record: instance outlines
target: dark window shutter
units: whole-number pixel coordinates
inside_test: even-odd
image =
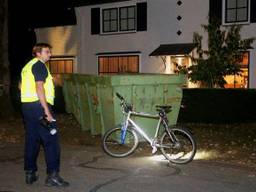
[[[137,31],[146,31],[147,29],[147,3],[145,2],[141,2],[143,3],[137,3]]]
[[[91,11],[91,32],[92,36],[94,34],[100,34],[100,8],[92,8]]]
[[[251,5],[250,3],[251,8],[250,12],[251,10],[250,15],[250,22],[252,23],[256,23],[256,0],[251,0]]]
[[[210,21],[215,18],[221,23],[222,23],[222,0],[209,0],[209,17]]]

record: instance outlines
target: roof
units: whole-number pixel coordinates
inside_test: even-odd
[[[175,55],[186,55],[190,53],[195,48],[195,44],[191,43],[181,43],[179,44],[162,44],[156,49],[151,53],[150,54],[149,56],[158,56]]]
[[[111,3],[126,1],[131,1],[129,0],[75,0],[75,2],[74,0],[72,4],[74,7],[85,6],[100,4]]]

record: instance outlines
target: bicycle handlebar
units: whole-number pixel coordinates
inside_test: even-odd
[[[121,101],[121,105],[122,107],[124,112],[129,113],[127,112],[132,111],[132,105],[126,102],[125,98],[122,96],[117,92],[116,91],[116,95]]]
[[[116,91],[116,95],[120,100],[124,100],[124,98],[117,92]]]

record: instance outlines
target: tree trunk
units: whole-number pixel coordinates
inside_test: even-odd
[[[9,71],[8,52],[8,4],[7,0],[0,0],[0,117],[9,116],[12,114],[13,110],[12,103],[11,105],[10,90],[10,75]]]

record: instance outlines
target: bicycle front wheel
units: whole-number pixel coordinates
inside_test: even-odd
[[[178,164],[184,164],[189,162],[192,161],[195,155],[196,151],[196,143],[191,134],[189,131],[183,128],[175,128],[171,129],[170,127],[169,131],[172,132],[175,136],[177,140],[176,142],[173,142],[168,133],[164,133],[161,139],[161,146],[160,146],[162,154],[167,158],[170,162]]]
[[[104,151],[109,155],[113,157],[125,157],[129,155],[134,152],[138,145],[138,137],[135,131],[128,127],[126,133],[125,138],[123,143],[121,140],[121,127],[122,126],[111,129],[104,134],[102,142],[102,146]]]

